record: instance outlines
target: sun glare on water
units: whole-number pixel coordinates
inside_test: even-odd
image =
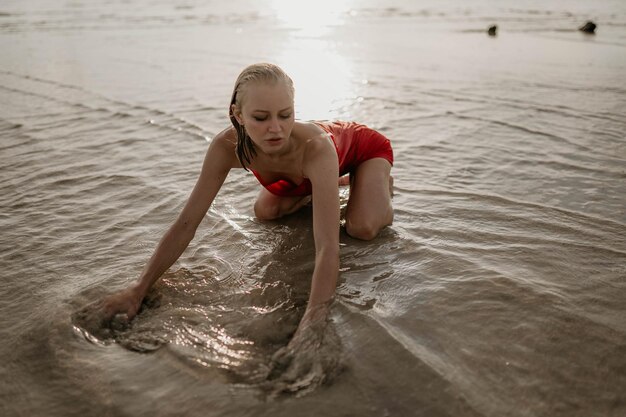
[[[305,51],[299,52],[289,51],[279,58],[281,65],[293,79],[296,91],[295,101],[298,119],[330,119],[346,117],[343,107],[346,102],[357,99],[355,90],[356,84],[353,74],[350,61],[345,59],[335,51],[326,48],[314,51],[310,49],[320,45],[313,45]]]
[[[315,37],[327,34],[332,28],[343,24],[346,17],[350,12],[350,7],[353,0],[326,0],[308,1],[286,0],[272,0],[271,6],[278,20],[287,28],[297,30],[301,35]]]
[[[355,76],[352,62],[341,54],[341,41],[332,31],[343,26],[350,15],[351,0],[319,0],[315,2],[304,2],[289,0],[273,0],[272,6],[281,25],[292,31],[289,46],[282,51],[277,59],[279,63],[293,79],[296,87],[296,105],[298,119],[334,119],[348,116],[342,107],[353,100],[357,100],[355,87],[361,82],[360,78]]]

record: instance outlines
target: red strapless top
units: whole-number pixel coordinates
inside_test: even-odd
[[[378,132],[363,125],[353,122],[335,121],[331,122],[313,122],[328,133],[334,144],[337,151],[339,168],[339,175],[342,176],[354,170],[363,161],[377,157],[383,157],[393,164],[393,154],[389,140]],[[303,196],[312,194],[312,185],[308,178],[303,178],[302,182],[297,184],[288,179],[280,179],[274,182],[266,182],[257,171],[251,170],[261,184],[272,193],[279,196]]]

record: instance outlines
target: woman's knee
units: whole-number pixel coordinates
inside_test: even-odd
[[[379,233],[383,226],[373,223],[375,222],[353,221],[347,219],[345,224],[346,228],[346,232],[352,237],[362,240],[368,241],[374,239]]]
[[[354,212],[347,214],[345,223],[346,231],[350,236],[363,240],[372,240],[387,226],[392,224],[394,216],[393,209],[390,204],[385,213],[381,216],[369,216]]]

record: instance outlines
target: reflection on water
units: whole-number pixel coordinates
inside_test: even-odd
[[[272,397],[285,393],[307,394],[335,377],[341,369],[342,344],[331,320],[317,320],[304,327],[293,337],[304,310],[308,296],[309,277],[312,272],[312,258],[311,247],[302,243],[308,234],[296,235],[291,231],[265,240],[265,248],[250,254],[253,261],[246,270],[245,276],[235,277],[229,263],[218,258],[205,256],[193,270],[182,268],[165,274],[146,298],[138,315],[131,323],[115,318],[110,325],[103,324],[98,302],[79,307],[71,316],[76,331],[87,340],[100,346],[115,343],[134,352],[148,353],[166,348],[169,355],[179,360],[186,366],[199,366],[223,370],[230,383],[254,387]],[[304,266],[305,276],[293,274],[295,268],[290,268],[285,257],[276,256],[282,252],[288,254],[290,259]],[[86,299],[101,298],[103,293],[92,289],[80,296]],[[205,268],[201,263],[207,263],[212,266],[227,265],[226,268]],[[300,229],[306,230],[306,226],[300,224]]]

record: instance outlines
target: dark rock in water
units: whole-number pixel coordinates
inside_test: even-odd
[[[580,27],[579,30],[586,33],[593,34],[595,33],[595,28],[596,30],[597,25],[591,21],[587,21],[586,24]]]
[[[491,36],[496,36],[497,30],[497,25],[493,25],[488,28],[488,35]]]

